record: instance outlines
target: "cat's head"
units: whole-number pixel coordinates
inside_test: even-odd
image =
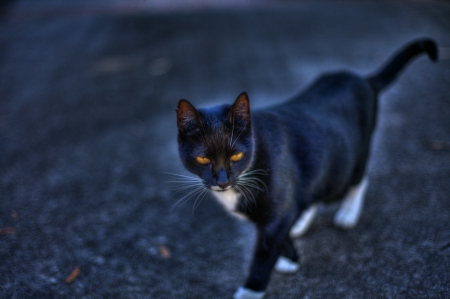
[[[223,191],[233,187],[238,183],[238,177],[250,167],[253,153],[253,143],[249,100],[246,93],[241,93],[232,105],[224,105],[207,109],[197,109],[186,100],[180,100],[177,108],[178,142],[179,153],[184,166],[191,172],[195,174],[202,180],[205,187],[215,191]]]

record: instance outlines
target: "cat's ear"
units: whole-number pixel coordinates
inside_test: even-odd
[[[200,123],[200,116],[194,106],[186,100],[183,99],[178,102],[178,109],[176,110],[177,114],[177,124],[178,128],[181,133],[187,133],[195,131],[199,127]]]
[[[237,98],[231,108],[230,113],[230,120],[235,123],[237,122],[239,124],[243,126],[247,126],[250,125],[251,120],[250,109],[250,105],[248,96],[246,92],[242,92]]]

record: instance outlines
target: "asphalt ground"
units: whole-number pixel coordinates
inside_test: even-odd
[[[181,10],[88,8],[80,6],[41,7],[37,11],[20,2],[12,2],[1,12],[0,27],[0,298],[229,298],[244,281],[252,251],[254,234],[252,225],[229,216],[213,199],[179,201],[188,191],[173,193],[169,173],[187,174],[177,156],[175,110],[178,99],[186,98],[199,107],[232,102],[241,91],[247,91],[253,107],[263,107],[286,99],[305,87],[323,72],[344,69],[367,75],[376,69],[400,46],[418,37],[432,37],[439,43],[442,59],[436,64],[422,57],[413,62],[393,85],[381,95],[379,118],[369,170],[370,185],[361,221],[354,230],[344,231],[332,227],[332,217],[337,205],[321,207],[319,215],[306,235],[294,243],[303,256],[300,271],[293,275],[273,274],[266,298],[450,298],[450,4],[446,2],[346,2],[287,2],[254,6]]]

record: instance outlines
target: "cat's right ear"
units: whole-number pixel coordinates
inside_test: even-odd
[[[186,100],[183,99],[178,102],[178,109],[176,110],[177,114],[177,125],[180,132],[184,134],[194,132],[199,128],[200,122],[200,118],[199,114],[193,105]]]

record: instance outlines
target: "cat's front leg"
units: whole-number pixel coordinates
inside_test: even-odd
[[[285,274],[291,274],[297,272],[300,267],[300,258],[296,249],[294,246],[293,242],[290,237],[287,237],[283,244],[283,248],[282,252],[277,261],[274,268],[277,272]]]
[[[249,273],[244,287],[239,287],[234,295],[234,299],[259,299],[264,297],[266,288],[270,278],[271,273],[278,259],[283,251],[286,240],[289,238],[289,231],[296,218],[291,216],[287,216],[282,219],[258,228],[258,231],[255,250]],[[288,249],[293,250],[293,247]]]

